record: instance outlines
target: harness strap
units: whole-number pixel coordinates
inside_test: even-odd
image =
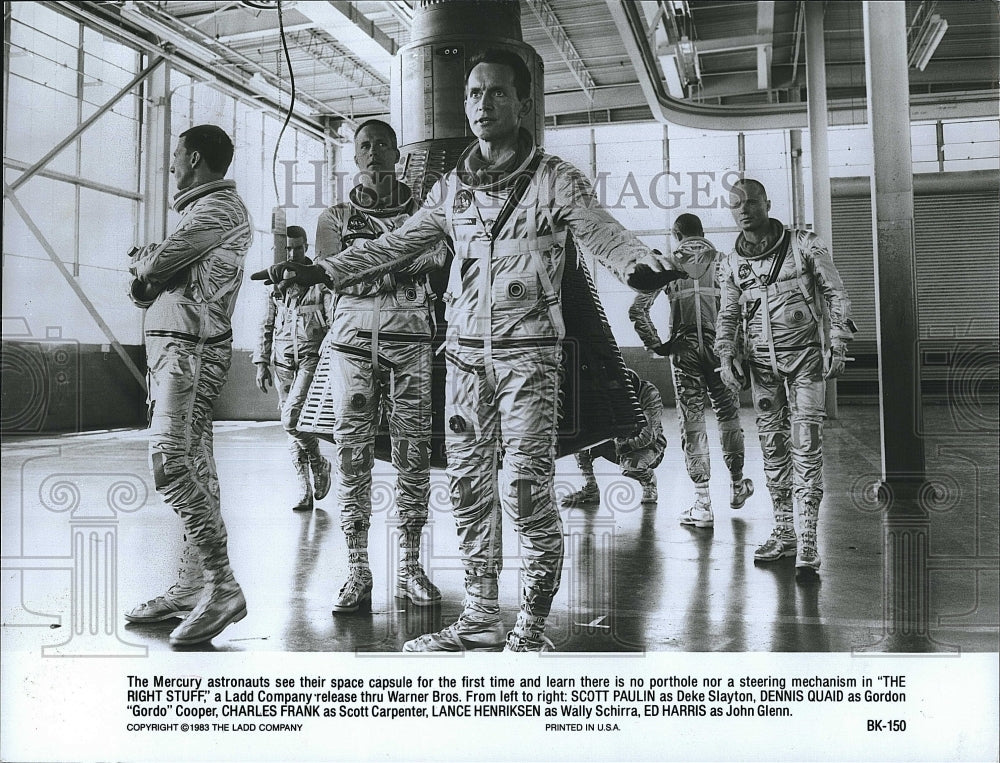
[[[467,257],[467,247],[460,251],[458,239],[452,234],[452,239],[455,243],[455,250],[447,286],[443,296],[444,301],[449,304],[453,301],[454,296],[461,284],[461,261]],[[449,178],[449,183],[444,205],[448,230],[454,232],[454,201],[459,189],[459,181],[457,172],[453,172]],[[449,327],[449,334],[453,333]]]
[[[380,362],[380,353],[379,332],[381,321],[382,294],[378,293],[374,295],[373,306],[373,325],[370,352],[370,356],[373,369],[378,369]],[[356,214],[362,215],[372,227],[380,230],[384,234],[392,230],[386,221],[359,208],[350,202],[350,210],[348,215],[342,219],[341,226],[342,241],[350,235],[349,226],[350,219]]]
[[[492,390],[496,390],[496,377],[492,354],[492,258],[485,258],[480,261],[479,280],[478,285],[477,320],[483,339],[484,369],[487,383]]]
[[[699,352],[704,352],[704,343],[702,335],[703,329],[702,312],[701,295],[699,279],[695,279],[693,283],[693,290],[695,297],[695,311],[697,336]]]
[[[779,373],[770,313],[770,299],[772,295],[777,296],[783,291],[778,287],[772,291],[791,245],[791,231],[785,230],[781,239],[776,246],[777,250],[773,256],[772,265],[768,274],[762,282],[761,287],[752,287],[747,290],[751,292],[755,290],[760,294],[762,313],[763,338],[767,345],[771,367],[775,375]],[[749,322],[745,318],[745,325]],[[745,336],[749,337],[749,334],[745,332]]]
[[[373,313],[372,333],[370,351],[371,349],[371,360],[373,370],[378,369],[379,353],[379,335],[381,319],[382,295],[377,293],[374,300]]]
[[[502,229],[519,205],[525,194],[532,186],[532,182],[543,159],[543,154],[536,150],[535,155],[522,174],[515,178],[513,186],[504,204],[493,223],[489,234],[491,239],[495,240]],[[534,194],[537,199],[537,182],[534,186]]]
[[[801,291],[801,285],[798,278],[794,280],[789,280],[783,281],[770,285],[770,295],[776,296],[790,292],[797,291]],[[753,286],[744,290],[741,294],[739,301],[744,304],[752,301],[760,297],[762,293],[761,287]]]
[[[762,291],[762,324],[764,331],[763,337],[769,352],[769,358],[772,369],[775,374],[779,373],[770,317],[770,286],[765,284]]]
[[[697,287],[691,286],[687,286],[679,288],[673,288],[673,284],[680,283],[688,279],[679,279],[670,285],[670,293],[677,296],[684,295],[697,291],[702,294],[709,295],[721,296],[721,289],[716,286],[701,286]]]
[[[527,243],[527,250],[530,255],[536,276],[541,287],[545,303],[553,326],[560,341],[565,337],[566,329],[561,309],[559,296],[554,287],[541,254],[542,249],[549,249],[557,242],[547,204],[542,206],[540,190],[541,183],[539,177],[538,182],[532,183],[529,198],[530,206],[526,203]],[[544,213],[550,226],[550,235],[538,237],[537,225],[539,213]]]

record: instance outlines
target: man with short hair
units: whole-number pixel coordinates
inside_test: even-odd
[[[720,359],[722,380],[736,392],[743,382],[742,360],[747,359],[768,488],[772,497],[775,526],[771,535],[755,552],[755,559],[764,563],[795,555],[796,567],[817,570],[821,564],[817,544],[818,513],[823,494],[822,445],[826,380],[838,377],[845,368],[847,346],[854,332],[850,301],[826,244],[810,230],[788,228],[768,215],[772,205],[761,182],[747,178],[735,182],[730,201],[733,217],[741,231],[733,251],[721,260],[722,301],[717,323],[715,349]],[[795,502],[798,506],[799,529],[795,531]]]
[[[714,518],[710,494],[711,465],[705,419],[705,392],[716,414],[722,444],[723,458],[730,474],[730,508],[739,510],[753,493],[753,482],[744,476],[744,438],[739,419],[739,396],[722,382],[718,360],[713,348],[720,298],[717,276],[717,263],[721,255],[705,237],[700,217],[687,213],[677,216],[672,232],[679,245],[673,254],[692,278],[671,283],[663,290],[668,296],[670,311],[670,337],[663,343],[650,316],[652,304],[661,292],[637,295],[628,314],[647,351],[671,359],[682,445],[687,473],[695,486],[696,500],[680,517],[680,524],[699,528],[713,528]]]
[[[291,510],[297,511],[312,511],[315,500],[322,500],[329,492],[331,481],[331,463],[321,455],[317,435],[297,430],[297,423],[319,360],[320,347],[329,324],[326,307],[329,292],[321,285],[306,287],[292,284],[284,289],[275,287],[268,297],[268,304],[253,361],[256,367],[256,384],[262,392],[267,393],[269,382],[273,384],[277,394],[282,426],[287,433],[297,479],[298,497]],[[303,227],[292,225],[286,229],[286,251],[288,260],[307,263],[308,237]]]
[[[552,647],[543,630],[561,579],[564,542],[553,490],[563,325],[560,290],[567,232],[623,281],[646,271],[668,277],[659,259],[598,204],[592,186],[578,169],[536,147],[532,135],[520,126],[531,110],[531,75],[523,59],[511,50],[491,49],[473,58],[466,75],[465,112],[476,140],[460,157],[457,168],[436,183],[423,207],[398,230],[359,244],[317,267],[294,266],[303,281],[327,280],[336,287],[400,268],[431,245],[450,236],[455,250],[448,290],[446,444],[452,504],[466,576],[465,608],[456,622],[441,631],[407,641],[403,650],[425,652],[476,650],[540,651]],[[515,525],[522,545],[521,605],[514,628],[505,636],[498,599],[498,576],[502,568],[501,509]]]
[[[179,646],[206,642],[246,615],[246,601],[229,565],[226,528],[221,514],[219,485],[213,453],[212,407],[226,380],[232,354],[231,319],[242,279],[244,259],[252,240],[252,223],[233,181],[224,179],[235,150],[229,136],[216,125],[198,125],[180,134],[170,168],[178,185],[173,206],[182,216],[175,231],[162,244],[145,246],[135,257],[129,270],[136,278],[132,285],[132,300],[146,309],[145,338],[154,407],[150,429],[150,452],[155,487],[184,522],[185,542],[178,579],[164,594],[134,608],[125,615],[130,622],[149,623],[180,617],[185,619],[170,633],[170,644]]]
[[[368,540],[372,509],[372,473],[376,435],[383,409],[387,412],[392,462],[396,471],[395,505],[399,517],[398,552],[395,595],[419,606],[431,606],[442,598],[420,563],[422,531],[428,519],[430,482],[433,295],[424,272],[442,267],[447,253],[443,243],[430,246],[406,271],[384,276],[375,282],[336,290],[336,306],[324,351],[330,352],[334,407],[336,411],[335,436],[339,465],[338,498],[348,551],[349,574],[332,607],[334,613],[350,613],[369,603],[374,582],[368,561]],[[371,240],[400,226],[419,208],[408,186],[396,179],[395,167],[400,157],[395,131],[387,123],[373,119],[360,124],[355,133],[355,158],[361,182],[351,190],[348,200],[322,211],[317,226],[316,243],[320,258],[336,263],[346,248],[356,241]]]

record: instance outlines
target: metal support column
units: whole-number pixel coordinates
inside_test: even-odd
[[[803,152],[802,145],[802,131],[798,129],[789,129],[789,148],[792,184],[792,223],[795,228],[805,227],[805,211],[804,188],[802,156]]]
[[[914,234],[913,183],[908,89],[900,85],[907,79],[904,8],[895,3],[863,3],[867,55],[868,109],[874,153],[872,185],[877,321],[881,407],[882,456],[883,477],[891,482],[899,475],[911,475],[922,480],[925,465],[920,423],[920,388]]]
[[[598,170],[597,165],[596,137],[595,130],[592,126],[589,131],[589,161],[590,177],[593,183],[597,181],[597,174]]]
[[[904,3],[863,2],[868,117],[872,136],[874,163],[872,180],[874,264],[879,368],[882,477],[880,496],[886,509],[883,527],[884,553],[884,644],[894,651],[928,651],[933,643],[929,636],[929,586],[928,559],[930,539],[929,512],[926,503],[934,497],[921,494],[925,468],[921,422],[913,199],[913,179],[906,37],[906,13]]]
[[[662,126],[663,137],[662,138],[662,170],[668,189],[671,181],[670,168],[670,145],[668,125],[665,121]],[[670,221],[664,220],[664,232],[665,238],[663,251],[668,252],[672,251],[676,243],[672,237],[671,226],[667,224]]]
[[[3,2],[4,20],[3,71],[3,113],[2,130],[3,134],[2,143],[3,156],[6,160],[8,154],[6,145],[9,122],[10,64],[10,45],[12,29],[12,4],[8,2]]]
[[[147,108],[145,118],[145,133],[143,137],[145,186],[143,239],[147,242],[162,241],[167,235],[167,214],[170,204],[169,192],[171,155],[170,142],[171,108],[170,88],[171,66],[165,63],[161,68],[151,73],[146,83]]]
[[[945,168],[944,165],[945,161],[944,138],[943,122],[939,119],[936,123],[936,149],[938,164],[938,172],[944,172]]]
[[[813,197],[813,230],[833,251],[831,198],[828,151],[828,116],[825,59],[824,18],[825,2],[805,2],[805,22],[808,117],[812,170],[811,174]],[[826,383],[826,405],[828,418],[837,418],[837,407],[836,380]]]

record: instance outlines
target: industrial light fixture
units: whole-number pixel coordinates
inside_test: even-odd
[[[948,28],[948,22],[937,13],[924,17],[923,21],[915,32],[908,56],[908,66],[924,71]]]
[[[650,38],[660,34],[665,36],[670,49],[668,54],[659,56],[660,65],[668,91],[672,96],[680,98],[690,97],[692,89],[700,85],[701,77],[695,31],[690,7],[687,0],[659,0],[656,12],[649,21],[650,27]]]

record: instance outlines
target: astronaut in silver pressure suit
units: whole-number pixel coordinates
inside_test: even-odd
[[[564,543],[553,487],[563,324],[560,295],[567,232],[624,282],[643,268],[665,274],[670,269],[598,204],[591,185],[577,168],[538,149],[520,121],[530,113],[531,74],[521,57],[509,50],[488,50],[471,60],[465,87],[465,112],[476,140],[459,159],[458,166],[435,185],[423,207],[398,230],[373,241],[359,242],[336,259],[314,267],[295,267],[301,281],[325,280],[334,286],[399,268],[435,242],[451,237],[455,251],[446,298],[448,304],[446,442],[451,499],[465,571],[466,605],[457,621],[439,632],[426,634],[406,643],[403,650],[425,652],[475,650],[541,651],[552,647],[543,630],[561,578]],[[502,568],[501,509],[514,523],[522,545],[521,606],[513,630],[505,635],[498,599],[498,576]],[[503,208],[517,190],[520,200]],[[501,449],[505,456],[498,476]]]
[[[396,471],[395,503],[399,518],[396,596],[425,607],[437,603],[442,596],[420,565],[421,532],[427,521],[430,485],[433,295],[425,273],[443,266],[448,252],[443,242],[432,245],[404,273],[388,274],[376,281],[336,290],[333,320],[322,351],[330,354],[336,416],[335,433],[339,465],[338,500],[348,551],[349,574],[332,607],[334,612],[353,612],[369,601],[374,584],[368,558],[368,540],[372,506],[372,473],[376,433],[383,408],[387,411],[393,465]],[[396,179],[395,166],[400,157],[395,131],[385,122],[369,119],[355,131],[355,157],[361,181],[349,194],[349,200],[325,209],[318,219],[316,241],[319,257],[335,262],[353,242],[373,239],[400,226],[419,208],[408,187]]]
[[[169,636],[172,646],[206,642],[246,615],[246,601],[229,565],[226,528],[221,514],[219,484],[213,455],[212,406],[225,383],[232,355],[231,319],[241,283],[244,259],[252,241],[252,223],[233,181],[223,179],[233,157],[233,144],[225,132],[215,125],[198,125],[181,134],[170,166],[178,188],[173,207],[183,215],[175,231],[162,243],[145,247],[135,256],[129,271],[135,276],[131,296],[136,304],[146,309],[145,338],[154,407],[150,430],[150,454],[155,487],[183,520],[186,542],[177,579],[164,594],[133,608],[124,616],[131,622],[147,623],[185,617]]]
[[[297,478],[298,496],[292,509],[296,511],[312,511],[315,500],[321,500],[328,494],[331,483],[331,464],[320,452],[319,441],[315,434],[298,430],[297,423],[319,360],[319,349],[330,323],[327,314],[329,292],[321,285],[303,287],[294,284],[283,290],[276,287],[268,297],[268,307],[260,329],[258,345],[253,357],[258,388],[266,394],[269,382],[273,382],[277,395],[282,425],[289,437],[289,445]],[[288,226],[287,231],[287,252],[289,259],[305,261],[308,242],[305,230],[298,226]]]
[[[735,391],[743,382],[742,360],[749,360],[749,373],[767,484],[772,498],[775,526],[770,537],[754,552],[756,561],[768,562],[794,555],[796,567],[817,570],[821,564],[817,546],[818,513],[823,494],[822,434],[825,415],[825,380],[839,376],[845,368],[847,344],[855,333],[850,302],[827,246],[811,231],[787,228],[768,215],[771,205],[763,185],[752,178],[735,182],[731,198],[732,214],[741,231],[734,249],[722,261],[720,269],[722,296],[716,331],[715,350],[720,360],[722,380]],[[794,523],[794,503],[798,503],[798,535]]]

